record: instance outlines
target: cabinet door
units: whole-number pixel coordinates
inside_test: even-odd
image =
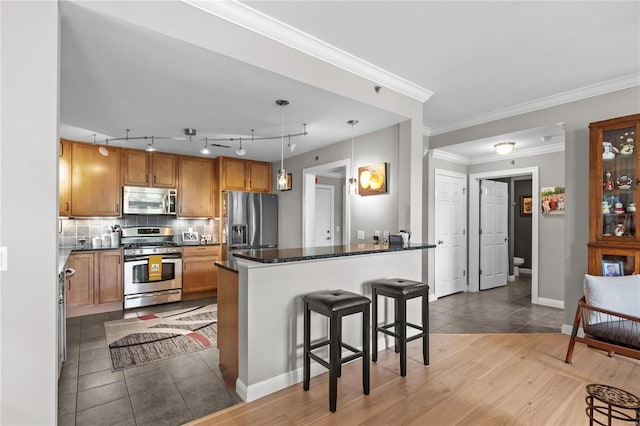
[[[97,303],[123,302],[123,276],[122,251],[118,250],[112,251],[102,251],[98,252],[99,266],[98,298]]]
[[[75,274],[67,279],[66,302],[67,307],[71,307],[91,305],[94,303],[94,253],[70,254],[67,266],[75,270]]]
[[[217,289],[217,275],[215,263],[217,256],[197,256],[199,257],[183,258],[183,293],[190,293]]]
[[[109,156],[102,156],[95,145],[73,142],[72,146],[71,189],[71,216],[120,216],[120,149],[111,147],[108,148]]]
[[[149,186],[149,154],[145,151],[128,149],[124,149],[122,157],[123,185],[138,186]]]
[[[154,152],[151,156],[152,162],[152,186],[156,187],[173,188],[177,188],[177,156],[173,154],[170,154]]]
[[[71,156],[71,144],[69,141],[61,139],[59,146],[59,215],[67,217],[71,215],[71,187],[70,178]]]
[[[179,156],[179,163],[178,216],[183,217],[213,217],[213,193],[212,172],[213,166],[211,160],[194,157]]]
[[[256,192],[264,192],[268,193],[271,192],[272,182],[272,172],[271,163],[252,161],[248,161],[247,167],[248,173],[248,190]]]
[[[635,205],[640,198],[638,193],[640,186],[635,182],[638,178],[638,155],[636,143],[637,135],[640,130],[640,121],[621,121],[593,126],[591,130],[591,150],[590,154],[592,159],[591,176],[591,199],[592,219],[596,219],[591,225],[591,241],[608,241],[612,243],[635,243],[640,242],[639,235],[636,231],[636,209]]]
[[[233,190],[242,191],[246,190],[245,160],[234,158],[223,157],[221,160],[221,172],[222,190],[226,190],[233,191]]]

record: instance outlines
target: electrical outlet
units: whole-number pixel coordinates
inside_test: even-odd
[[[380,231],[379,230],[375,230],[374,233],[374,237],[377,237],[379,240],[380,235]]]
[[[365,236],[365,234],[363,230],[358,230],[357,233],[357,239],[360,240],[364,240]]]
[[[389,235],[389,231],[388,230],[384,230],[383,233],[383,238],[388,239]]]

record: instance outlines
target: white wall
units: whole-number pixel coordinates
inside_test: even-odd
[[[443,134],[430,137],[430,148],[434,148],[511,132],[561,122],[565,122],[565,186],[567,197],[563,243],[564,269],[565,324],[572,324],[578,299],[582,294],[582,284],[584,275],[587,271],[587,250],[589,223],[588,201],[589,197],[589,133],[588,129],[589,123],[615,117],[638,113],[640,109],[640,87],[632,88],[516,116]]]
[[[57,201],[58,52],[59,32],[58,3],[53,1],[33,2],[13,2],[1,1],[0,6],[1,122],[0,189],[1,196],[0,217],[0,245],[8,247],[8,270],[0,274],[0,425],[54,425],[57,418],[57,371],[56,328],[57,288]]]
[[[365,241],[373,241],[373,230],[388,230],[395,234],[399,230],[398,207],[399,189],[398,184],[399,168],[398,152],[399,146],[398,126],[394,126],[372,133],[354,138],[354,163],[356,167],[382,162],[388,162],[388,194],[365,196],[351,196],[351,241],[355,242],[358,229],[365,231]],[[302,173],[303,169],[350,158],[351,154],[351,139],[287,159],[284,165],[287,172],[293,173],[292,190],[281,192],[277,191],[279,199],[279,247],[302,247]],[[274,179],[274,189],[280,162],[272,163]]]

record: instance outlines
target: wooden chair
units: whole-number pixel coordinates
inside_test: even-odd
[[[640,317],[630,315],[589,305],[583,296],[578,303],[571,336],[565,361],[567,363],[571,363],[575,344],[576,341],[598,349],[608,351],[610,357],[615,353],[640,360]],[[584,337],[577,337],[580,324],[584,331]]]

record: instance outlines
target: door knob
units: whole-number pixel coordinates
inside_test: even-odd
[[[443,240],[439,240],[438,239],[437,244],[441,245],[439,244],[443,244]]]
[[[328,237],[327,236],[326,240],[330,240],[332,238]]]

